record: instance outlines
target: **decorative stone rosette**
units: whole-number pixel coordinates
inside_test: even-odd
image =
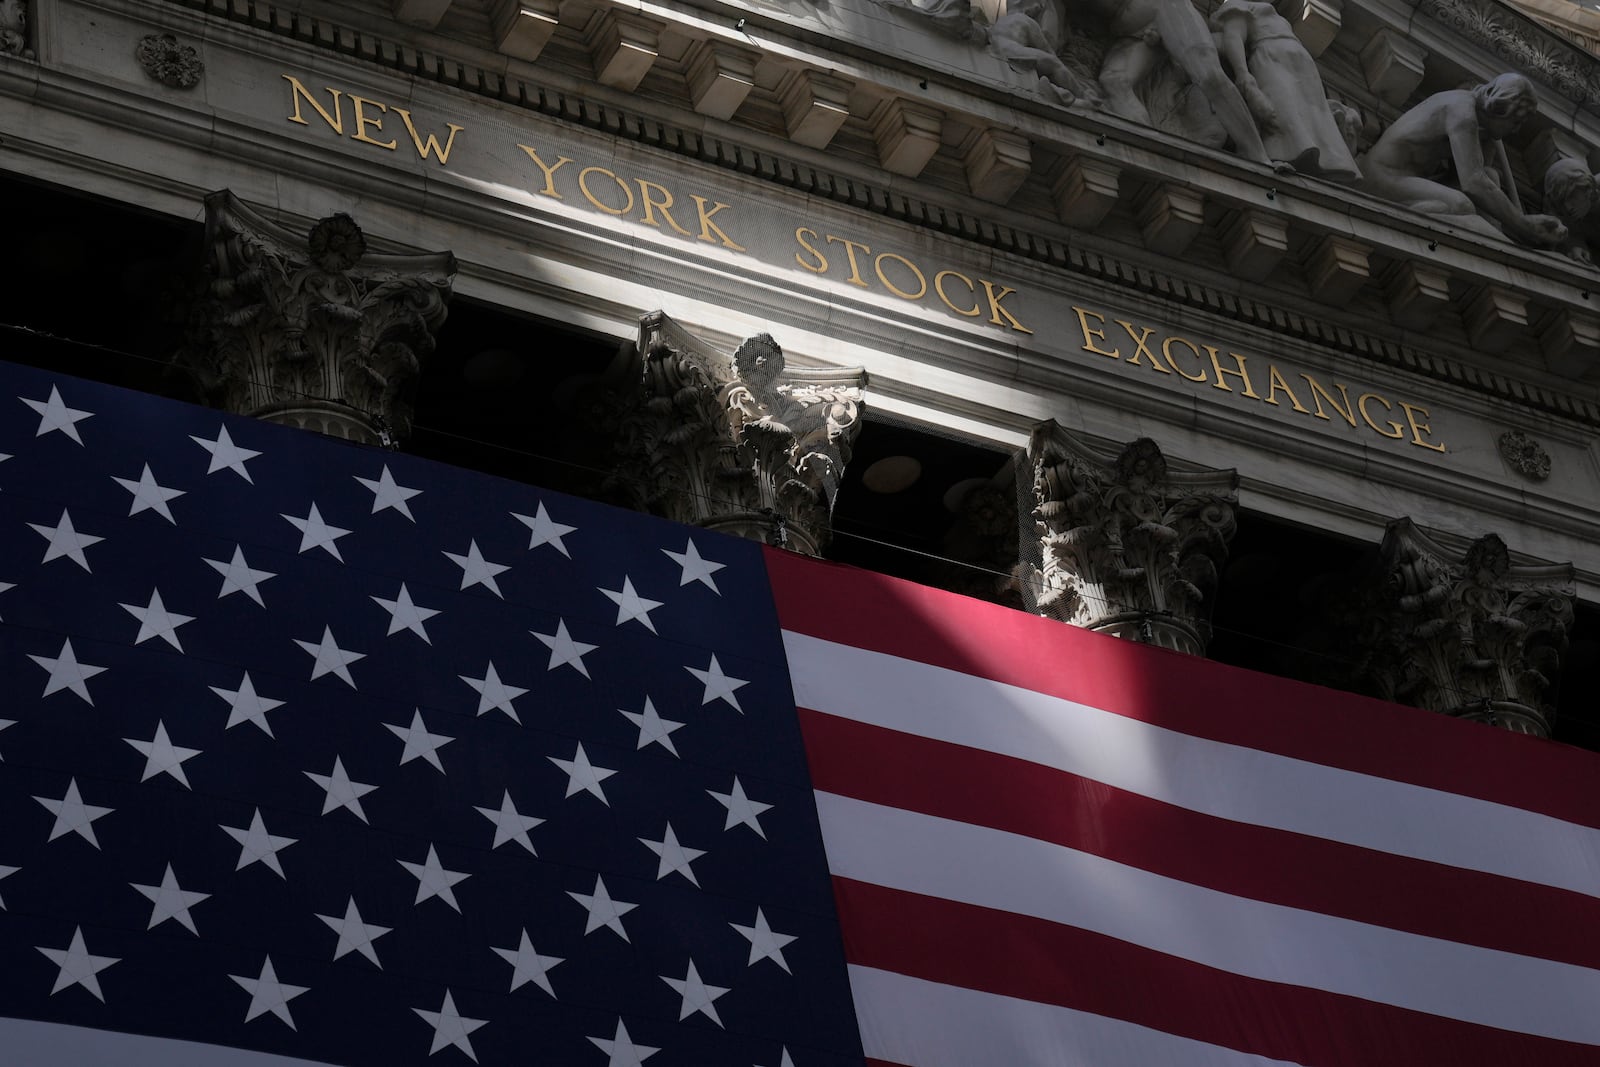
[[[862,369],[788,369],[780,346],[766,333],[745,340],[731,359],[694,338],[659,311],[643,318],[639,334],[636,388],[621,426],[622,467],[616,480],[635,507],[673,519],[817,555],[829,540],[832,506],[860,424],[866,376]]]
[[[150,78],[172,88],[189,89],[198,84],[204,71],[204,66],[195,47],[180,44],[172,34],[150,34],[141,38],[136,47],[135,55],[142,68]]]
[[[1027,452],[1033,480],[1032,532],[1039,555],[1037,565],[1024,564],[1022,575],[1030,604],[1037,613],[1083,627],[1202,656],[1210,636],[1209,620],[1218,574],[1236,527],[1237,474],[1233,471],[1177,472],[1170,470],[1157,444],[1141,438],[1112,453],[1091,448],[1051,421],[1036,427]]]
[[[225,190],[206,197],[209,289],[201,311],[202,346],[181,357],[210,401],[220,408],[364,442],[388,444],[410,433],[411,393],[422,361],[435,347],[434,334],[445,318],[457,263],[449,252],[404,256],[368,254],[365,235],[350,217],[340,213],[321,220],[303,237],[257,214]]]

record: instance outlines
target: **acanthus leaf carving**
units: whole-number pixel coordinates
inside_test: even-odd
[[[435,347],[434,334],[445,319],[456,263],[450,252],[410,256],[368,255],[365,236],[349,215],[337,214],[318,221],[303,238],[255,213],[226,190],[206,197],[209,291],[202,305],[201,344],[181,357],[210,400],[219,407],[361,440],[387,443],[410,434],[410,393],[423,360]]]

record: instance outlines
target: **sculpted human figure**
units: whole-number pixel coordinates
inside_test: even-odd
[[[1450,222],[1496,236],[1502,233],[1521,243],[1541,247],[1557,246],[1566,238],[1567,227],[1554,215],[1525,215],[1517,202],[1514,181],[1502,141],[1537,109],[1533,86],[1523,75],[1506,73],[1472,90],[1458,89],[1432,95],[1399,117],[1359,161],[1367,191],[1418,211],[1446,217]],[[1452,165],[1460,188],[1445,185],[1435,178]]]
[[[1094,96],[1094,88],[1063,62],[1059,55],[1061,40],[1061,13],[1045,0],[1013,0],[990,28],[989,41],[995,52],[1012,63],[1035,71],[1043,80],[1042,90],[1062,103],[1072,104],[1081,96]]]
[[[1261,162],[1272,163],[1244,99],[1222,67],[1216,43],[1206,21],[1189,0],[1079,0],[1106,21],[1112,38],[1101,65],[1100,78],[1108,110],[1132,120],[1150,124],[1152,118],[1136,91],[1165,53],[1180,68],[1208,101],[1239,154]]]
[[[1244,99],[1257,120],[1268,157],[1289,164],[1296,172],[1320,176],[1335,181],[1354,181],[1361,175],[1329,108],[1318,68],[1289,23],[1272,3],[1253,0],[1225,0],[1211,16],[1211,26],[1218,31],[1220,47]]]
[[[1568,228],[1568,236],[1558,246],[1559,250],[1576,261],[1587,264],[1594,264],[1589,244],[1600,230],[1600,213],[1595,210],[1600,203],[1600,182],[1583,161],[1562,157],[1547,169],[1543,185],[1543,202],[1545,210],[1559,218]]]

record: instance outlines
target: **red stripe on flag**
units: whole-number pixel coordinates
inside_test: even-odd
[[[1600,765],[1593,754],[1558,744],[1104,636],[1000,606],[849,567],[769,548],[766,557],[781,625],[794,632],[933,665],[1044,693],[1196,736],[1525,809],[1600,829],[1600,807],[1593,803]]]
[[[1600,967],[1600,941],[1575,932],[1600,929],[1600,900],[1556,888],[1437,864],[1203,814],[1034,763],[801,709],[800,720],[815,789],[1023,835],[1235,895],[1434,937],[1589,967]]]
[[[835,877],[834,881],[847,957],[856,964],[991,993],[1096,1014],[1223,1047],[1319,1067],[1418,1067],[1423,1063],[1464,1067],[1596,1067],[1600,1049],[1462,1022],[1352,997],[1245,977],[1065,925]]]

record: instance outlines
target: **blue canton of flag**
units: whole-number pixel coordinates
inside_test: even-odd
[[[823,1067],[861,1062],[825,860],[759,547],[436,464],[24,368],[2,367],[0,434],[0,820],[0,1044],[15,1063],[285,1063],[243,1050],[341,1066],[432,1062]]]

